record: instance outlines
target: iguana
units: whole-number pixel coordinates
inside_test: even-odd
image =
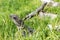
[[[32,34],[34,30],[34,29],[30,27],[25,25],[23,20],[18,17],[17,15],[13,14],[11,14],[10,17],[17,27],[18,29],[18,31],[23,30],[23,34],[21,35],[26,36],[26,31],[28,34]]]
[[[47,3],[43,3],[41,6],[31,13],[22,19],[19,19],[19,17],[17,15],[13,14],[10,15],[10,17],[16,25],[18,29],[18,32],[20,30],[24,30],[25,29],[26,30],[28,34],[32,34],[34,31],[35,30],[25,25],[24,22],[26,19],[29,19],[33,17],[37,14],[39,14],[39,12],[43,10]],[[23,31],[23,35],[25,35],[25,31]]]

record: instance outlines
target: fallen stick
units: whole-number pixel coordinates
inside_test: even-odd
[[[53,13],[41,12],[39,14],[40,19],[41,18],[43,18],[48,17],[52,20],[56,18],[57,18],[58,15]]]
[[[44,3],[38,8],[34,11],[29,14],[24,18],[22,19],[24,20],[29,19],[33,17],[37,14],[38,15],[40,11],[42,11],[46,5],[47,3],[46,2]]]
[[[47,2],[47,6],[57,7],[60,6],[60,2],[56,2],[53,0],[39,0],[43,3]]]

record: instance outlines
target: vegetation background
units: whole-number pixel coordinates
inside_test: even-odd
[[[54,28],[55,25],[60,25],[60,7],[48,7],[46,6],[44,10],[47,12],[51,12],[59,15],[58,16],[56,19],[52,20],[51,20],[48,18],[40,19],[38,15],[37,15],[34,17],[30,19],[25,21],[25,25],[29,26],[35,29],[36,31],[33,35],[25,37],[21,37],[18,31],[17,36],[16,34],[17,30],[16,26],[12,21],[9,16],[11,15],[9,14],[17,14],[20,18],[24,18],[25,16],[33,11],[37,8],[41,6],[39,5],[43,4],[39,1],[41,0],[0,0],[0,40],[60,40],[60,32],[58,32],[54,30],[52,32],[48,29],[47,24],[52,24]],[[60,2],[60,0],[55,0],[53,1]]]

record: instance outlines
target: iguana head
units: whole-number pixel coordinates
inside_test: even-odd
[[[10,17],[15,24],[17,25],[18,29],[23,28],[24,23],[25,22],[16,15],[15,14],[11,14]]]

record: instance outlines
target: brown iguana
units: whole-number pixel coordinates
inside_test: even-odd
[[[19,17],[17,15],[13,14],[10,15],[10,17],[16,25],[18,29],[18,32],[20,30],[24,30],[25,29],[29,35],[30,34],[31,34],[35,31],[33,29],[25,25],[24,26],[24,21],[27,19],[29,19],[33,17],[37,14],[39,14],[39,12],[43,10],[47,3],[43,3],[41,6],[31,13],[24,18],[23,19],[19,19]],[[25,31],[23,31],[23,35],[25,35]]]
[[[30,27],[25,25],[23,20],[22,19],[18,19],[20,18],[16,15],[14,14],[11,14],[10,17],[12,20],[16,25],[18,29],[18,31],[23,30],[23,34],[21,35],[26,36],[26,31],[28,34],[32,34],[34,30],[32,29],[34,28],[30,28]]]

